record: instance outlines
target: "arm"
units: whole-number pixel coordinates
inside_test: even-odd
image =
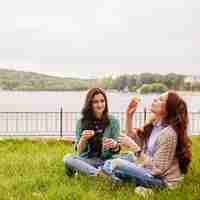
[[[137,134],[136,133],[136,129],[133,129],[133,115],[131,115],[127,113],[127,125],[126,123],[127,127],[127,135],[130,136]]]
[[[162,133],[158,140],[158,148],[153,158],[151,159],[145,154],[142,153],[140,157],[141,158],[144,160],[144,165],[152,170],[152,174],[155,175],[159,175],[157,176],[164,174],[165,172],[169,167],[173,161],[176,152],[177,138],[176,133],[170,128],[169,128],[166,130],[167,131]]]
[[[108,137],[107,140],[103,141],[103,158],[106,158],[107,159],[112,157],[113,153],[118,153],[120,151],[120,147],[119,144],[113,144],[118,141],[119,133],[120,133],[120,129],[119,120],[114,118],[112,118],[111,121],[110,127],[111,126],[108,130],[110,131],[106,133],[108,134],[107,137]]]
[[[177,136],[175,132],[171,129],[173,128],[169,128],[166,133],[166,135],[164,132],[162,137],[160,137],[159,145],[158,149],[153,158],[152,165],[152,173],[155,175],[162,175],[169,167],[173,161],[176,153],[177,140]]]
[[[142,129],[137,128],[133,128],[133,113],[131,114],[127,113],[127,135],[133,139],[141,148],[143,143],[143,142],[141,138],[139,137],[138,133],[143,131],[142,130]]]
[[[112,139],[116,141],[116,142],[118,142],[118,138],[120,134],[120,128],[119,121],[120,120],[116,119],[114,125],[112,129]],[[112,149],[113,153],[118,153],[120,150],[120,145],[117,143],[118,144]]]
[[[80,139],[79,144],[77,146],[78,153],[80,154],[84,152],[86,148],[87,142],[86,140]]]
[[[82,129],[81,128],[81,121],[80,119],[77,123],[76,128],[76,148],[79,154],[83,153],[85,150],[87,145],[87,141],[81,138]]]

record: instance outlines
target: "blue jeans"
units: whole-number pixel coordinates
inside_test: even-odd
[[[102,166],[102,170],[113,177],[114,176],[124,181],[127,181],[132,182],[137,186],[141,186],[151,188],[158,188],[165,187],[165,183],[164,182],[160,177],[154,176],[152,175],[150,170],[146,168],[140,166],[134,163],[124,159],[118,158],[116,159],[106,161],[103,167]]]
[[[97,169],[101,168],[104,165],[105,161],[99,158],[84,158],[77,155],[74,155],[68,154],[64,156],[64,159],[63,159],[66,170],[67,171],[69,171],[70,170],[72,174],[78,171],[78,172],[82,172],[88,175],[95,176],[97,171]],[[135,159],[132,155],[128,154],[118,154],[114,156],[116,157],[114,158],[119,158],[133,162],[135,161]]]
[[[69,169],[76,171],[84,173],[91,176],[95,176],[98,170],[98,168],[104,165],[104,161],[99,158],[84,158],[79,156],[73,155],[68,155],[64,156],[64,162],[66,170],[71,170]]]

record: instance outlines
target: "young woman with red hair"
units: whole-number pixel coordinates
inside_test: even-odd
[[[133,128],[133,115],[137,108],[137,103],[129,105],[127,112],[127,135],[121,136],[119,139],[120,145],[127,147],[131,150],[136,157],[136,162],[132,160],[126,160],[119,158],[107,161],[102,168],[101,171],[107,174],[118,178],[122,180],[128,180],[134,182],[136,186],[141,186],[149,188],[172,187],[176,186],[183,178],[183,174],[187,174],[191,160],[191,142],[187,134],[188,124],[188,115],[187,106],[184,100],[174,91],[170,91],[154,99],[151,106],[151,111],[154,117],[141,129]],[[137,164],[137,160],[140,160],[140,164]]]

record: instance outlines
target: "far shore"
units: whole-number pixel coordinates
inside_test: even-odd
[[[30,92],[34,93],[41,92],[84,92],[82,93],[89,91],[87,90],[0,90],[0,92]],[[182,96],[200,96],[200,91],[176,91]],[[139,95],[150,95],[155,93],[144,93],[146,94],[135,92],[127,92],[115,90],[106,90],[106,92],[111,93],[122,93],[120,94],[125,93],[125,94],[128,93],[135,93]]]

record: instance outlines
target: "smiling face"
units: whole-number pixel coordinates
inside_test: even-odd
[[[106,105],[105,99],[103,95],[102,94],[98,94],[94,96],[92,101],[92,105],[93,111],[94,112],[96,116],[102,116],[103,113],[105,109]]]
[[[168,97],[168,93],[164,93],[158,97],[154,99],[151,105],[151,112],[155,114],[157,116],[162,117],[166,116],[167,112],[166,109],[166,105]]]

